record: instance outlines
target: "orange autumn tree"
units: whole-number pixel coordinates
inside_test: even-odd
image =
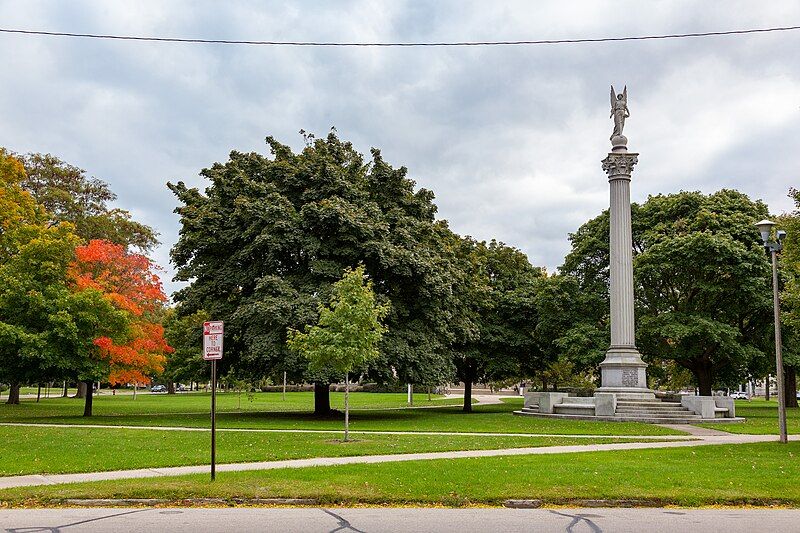
[[[76,259],[72,265],[71,272],[77,290],[92,288],[100,291],[115,307],[128,313],[130,320],[128,335],[125,339],[112,339],[108,337],[99,337],[93,341],[99,349],[100,360],[108,367],[108,379],[111,384],[138,383],[150,383],[150,375],[162,372],[166,354],[173,351],[164,338],[164,329],[157,318],[167,300],[156,272],[158,267],[145,256],[127,251],[124,246],[103,240],[92,240],[86,245],[77,247],[75,251]]]

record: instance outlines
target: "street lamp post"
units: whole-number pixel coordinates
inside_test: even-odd
[[[778,407],[780,438],[780,443],[788,442],[786,419],[786,402],[784,384],[784,371],[782,353],[782,345],[780,319],[780,307],[777,262],[777,254],[782,248],[782,242],[787,233],[781,229],[776,232],[777,241],[770,240],[772,229],[776,224],[768,220],[763,220],[755,224],[759,229],[765,248],[771,256],[772,267],[775,334],[776,372],[776,377],[778,392]],[[769,382],[765,385],[769,388]]]

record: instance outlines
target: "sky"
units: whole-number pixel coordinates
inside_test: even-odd
[[[130,42],[0,34],[0,50],[5,74],[0,82],[0,145],[17,152],[49,152],[109,183],[121,206],[158,231],[162,244],[151,255],[162,267],[166,292],[175,291],[168,251],[178,237],[177,201],[164,184],[180,180],[201,189],[207,185],[198,173],[235,150],[268,153],[264,140],[268,134],[298,150],[304,145],[300,129],[322,136],[332,127],[364,153],[377,146],[391,165],[406,166],[418,186],[434,190],[440,214],[457,233],[487,240],[494,238],[525,251],[532,263],[553,272],[569,249],[568,235],[608,206],[608,183],[600,163],[610,149],[609,86],[628,86],[630,117],[624,126],[630,150],[641,154],[631,183],[633,201],[641,202],[653,194],[735,188],[766,202],[775,215],[793,209],[787,190],[800,184],[800,31],[750,35],[613,43],[453,48],[319,48]],[[697,32],[800,25],[800,1],[521,1],[383,0],[301,1],[121,1],[0,0],[0,28],[211,39],[380,42],[566,39]]]

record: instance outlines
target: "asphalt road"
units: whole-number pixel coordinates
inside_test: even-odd
[[[0,531],[22,533],[167,531],[171,533],[194,532],[245,532],[258,531],[348,533],[448,532],[565,532],[572,533],[629,532],[702,532],[749,533],[765,531],[800,532],[800,510],[754,509],[537,509],[463,509],[367,508],[326,509],[316,508],[128,508],[96,509],[36,509],[0,510]]]

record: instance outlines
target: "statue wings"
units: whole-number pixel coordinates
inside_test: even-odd
[[[612,110],[615,108],[616,94],[612,84],[610,95],[610,101]],[[623,90],[622,97],[622,101],[627,107],[627,86],[625,85]]]

